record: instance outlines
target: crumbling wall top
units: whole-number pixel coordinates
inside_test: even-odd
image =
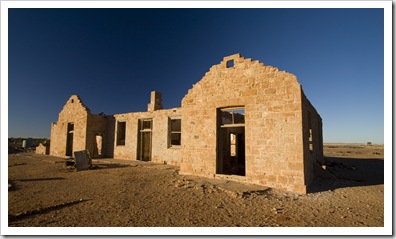
[[[64,108],[65,110],[65,107],[71,106],[76,107],[76,106],[78,107],[82,107],[87,113],[91,113],[89,108],[82,102],[81,98],[77,95],[72,95],[68,100],[65,105]]]
[[[62,110],[59,114],[58,121],[69,120],[72,118],[79,117],[86,117],[91,114],[90,109],[86,106],[84,104],[78,95],[72,95],[67,101]]]
[[[197,83],[192,85],[187,94],[182,98],[182,103],[190,98],[194,98],[198,95],[205,94],[207,88],[214,84],[217,87],[229,88],[238,85],[238,91],[248,90],[253,88],[257,88],[257,84],[267,84],[269,89],[271,87],[275,88],[280,85],[300,85],[296,76],[291,73],[284,71],[279,71],[276,67],[264,65],[265,64],[257,60],[253,60],[250,58],[245,58],[238,53],[226,57],[225,55],[220,63],[213,65]]]

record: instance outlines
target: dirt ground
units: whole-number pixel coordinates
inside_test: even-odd
[[[178,175],[178,167],[135,161],[103,159],[93,161],[95,168],[91,170],[78,172],[66,167],[63,159],[50,156],[29,153],[9,154],[9,188],[8,193],[9,207],[8,211],[9,227],[102,227],[106,226],[119,227],[236,227],[384,227],[384,156],[383,145],[361,145],[325,144],[324,149],[327,163],[323,167],[335,177],[326,179],[318,178],[310,188],[311,193],[303,195],[252,185],[247,185],[224,180],[212,180],[197,177]]]

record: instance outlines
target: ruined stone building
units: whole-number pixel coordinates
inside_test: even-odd
[[[92,157],[107,157],[123,159],[149,161],[180,166],[180,173],[213,178],[223,178],[272,187],[305,194],[314,177],[314,164],[323,161],[322,119],[304,94],[301,86],[294,75],[235,54],[224,58],[219,64],[212,66],[199,82],[192,87],[182,100],[180,108],[162,109],[162,95],[158,92],[151,92],[151,99],[147,112],[134,112],[114,115],[92,114],[77,95],[72,95],[59,114],[58,122],[51,124],[51,141],[50,154],[56,156],[72,156],[74,151],[89,150]]]
[[[36,149],[36,154],[49,154],[50,142],[48,141],[46,141],[41,143],[36,147],[35,151]]]

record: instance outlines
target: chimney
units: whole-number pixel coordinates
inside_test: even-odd
[[[148,111],[150,112],[154,112],[152,111],[163,109],[162,102],[162,94],[159,92],[153,91],[151,92],[151,96],[150,103],[148,105]]]

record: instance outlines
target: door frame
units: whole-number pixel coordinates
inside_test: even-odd
[[[233,107],[226,107],[217,109],[217,123],[216,158],[216,174],[231,175],[246,176],[246,146],[245,137],[246,133],[245,122],[245,110],[244,106],[237,106]],[[226,153],[230,154],[231,142],[230,138],[231,132],[238,136],[235,136],[241,140],[242,140],[244,149],[240,150],[238,141],[234,147],[238,147],[235,151],[239,154],[231,157],[233,155],[226,155]],[[238,173],[233,173],[226,168],[226,158],[230,159],[232,158],[237,161],[237,168],[243,168],[244,170],[237,169]],[[225,117],[223,120],[223,112],[227,112],[230,113],[229,118]],[[242,129],[243,133],[242,134],[234,131],[239,131]],[[224,134],[224,130],[231,131]],[[229,150],[223,150],[226,146]],[[243,165],[239,162],[243,160]]]
[[[152,159],[152,137],[153,123],[153,119],[151,118],[144,118],[138,120],[138,139],[137,148],[138,146],[137,155],[137,160],[144,161],[151,161]],[[149,143],[149,151],[148,160],[143,160],[144,153],[143,146],[144,148],[144,143],[143,136],[145,133],[149,133],[149,138],[150,136]],[[148,128],[147,122],[151,122],[150,123]],[[145,124],[146,122],[146,126]]]
[[[68,122],[67,124],[66,139],[66,143],[65,154],[66,156],[73,157],[73,153],[74,135],[74,123],[72,122]]]

